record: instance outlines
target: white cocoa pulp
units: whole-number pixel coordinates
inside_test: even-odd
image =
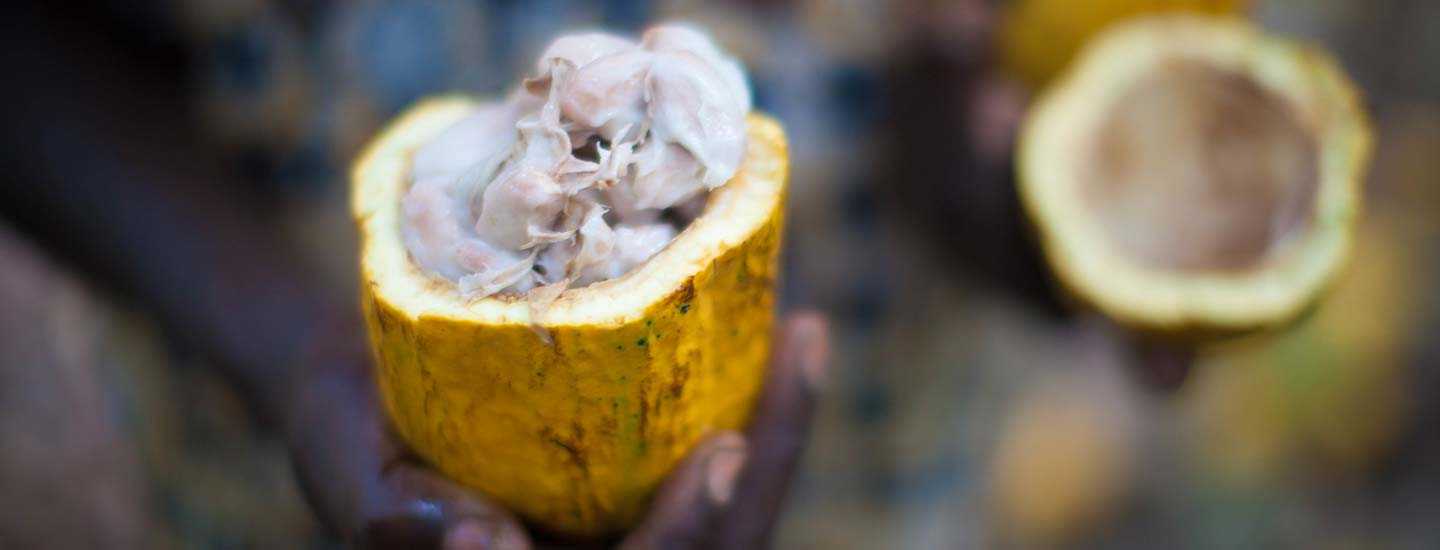
[[[504,100],[487,103],[414,152],[410,188],[402,202],[404,242],[413,259],[423,270],[456,283],[463,294],[473,297],[523,292],[546,285],[577,286],[622,276],[664,248],[701,211],[707,193],[725,184],[736,173],[745,151],[745,117],[750,109],[750,93],[741,66],[696,29],[672,23],[647,30],[639,42],[606,33],[584,33],[561,37],[547,48],[535,66],[536,73]]]

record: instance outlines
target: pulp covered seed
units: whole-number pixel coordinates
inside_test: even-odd
[[[421,269],[455,282],[462,293],[473,297],[522,292],[544,285],[582,285],[622,276],[663,249],[699,210],[708,192],[725,184],[737,170],[745,151],[745,116],[751,105],[743,69],[702,33],[687,26],[671,24],[648,29],[639,42],[604,33],[582,33],[559,38],[546,49],[530,78],[506,99],[485,104],[414,153],[411,185],[402,202],[402,236],[408,250]]]

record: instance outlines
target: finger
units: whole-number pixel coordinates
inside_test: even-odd
[[[1195,360],[1196,352],[1193,346],[1179,343],[1151,341],[1137,341],[1132,344],[1133,366],[1137,375],[1146,386],[1159,391],[1168,393],[1177,391],[1188,378]]]
[[[1139,333],[1100,316],[1087,316],[1079,322],[1076,329],[1080,345],[1091,353],[1096,362],[1125,368],[1131,376],[1145,388],[1164,393],[1176,392],[1188,377],[1196,358],[1196,344],[1187,341]]]
[[[790,480],[803,453],[818,392],[827,374],[829,355],[828,327],[824,317],[815,311],[789,315],[780,332],[764,391],[759,400],[747,437],[750,447],[750,459],[738,482],[732,505],[726,512],[714,546],[721,548],[764,548],[783,504]]]
[[[376,548],[442,547],[448,550],[522,550],[530,547],[530,541],[517,519],[501,507],[416,463],[406,461],[393,465],[385,473],[386,486],[405,504],[403,514],[368,519],[362,541],[365,546]]]
[[[382,493],[381,474],[386,464],[399,454],[386,436],[377,416],[370,413],[376,405],[373,392],[363,383],[365,371],[350,374],[340,363],[304,367],[294,386],[293,402],[286,420],[286,436],[297,477],[305,495],[323,523],[334,532],[348,539],[361,529],[360,519],[377,506],[366,499]]]
[[[308,499],[325,524],[351,544],[362,547],[438,548],[444,545],[462,548],[525,548],[529,544],[518,522],[502,509],[405,458],[401,448],[387,430],[364,360],[313,366],[299,378],[286,432],[297,476]]]
[[[658,491],[650,507],[650,513],[636,529],[622,542],[621,547],[627,550],[660,548],[667,549],[697,548],[706,543],[722,513],[733,499],[736,480],[747,458],[747,445],[745,439],[735,432],[724,432],[704,440],[670,476]]]

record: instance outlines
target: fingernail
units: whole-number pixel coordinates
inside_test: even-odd
[[[828,376],[828,359],[829,351],[828,332],[825,321],[817,315],[808,315],[797,320],[793,336],[800,351],[798,367],[810,392],[819,392],[825,387]]]
[[[466,519],[449,529],[444,538],[443,545],[444,550],[483,550],[492,547],[492,542],[496,539],[494,531],[488,526],[477,519]]]
[[[492,548],[496,550],[523,550],[530,547],[529,541],[524,532],[519,529],[514,523],[505,523],[498,529],[498,533],[493,539],[493,544]]]
[[[724,446],[715,450],[707,462],[706,469],[706,486],[708,494],[714,504],[721,506],[727,505],[733,495],[735,483],[747,459],[747,451],[745,441],[737,435],[734,442],[729,442]]]
[[[443,548],[447,550],[522,550],[527,547],[527,538],[513,524],[488,522],[477,518],[464,519],[447,531],[443,543]]]

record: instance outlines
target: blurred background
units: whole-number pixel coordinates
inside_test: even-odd
[[[106,113],[85,106],[132,99],[138,113],[165,112],[191,129],[176,166],[210,162],[226,178],[192,185],[234,185],[254,199],[253,212],[298,247],[307,269],[343,304],[356,296],[354,235],[345,204],[347,164],[382,123],[418,98],[447,91],[502,94],[555,35],[586,26],[636,32],[651,22],[680,18],[706,26],[749,70],[758,108],[781,118],[790,134],[793,170],[784,301],[821,307],[833,317],[837,359],[803,468],[777,536],[781,548],[936,548],[993,546],[1440,548],[1440,231],[1440,3],[1427,0],[1023,0],[571,1],[535,0],[298,2],[194,0],[185,2],[84,2],[22,7],[5,25],[7,80],[39,83],[24,90],[53,90],[50,99],[4,91],[6,183],[0,215],[0,547],[78,546],[330,547],[295,485],[282,443],[250,417],[242,398],[197,355],[170,342],[149,311],[75,252],[84,246],[56,237],[36,196],[47,192],[37,154],[82,175],[171,142],[162,116],[109,137],[82,131]],[[1013,132],[1029,101],[1096,30],[1129,14],[1174,9],[1241,13],[1271,30],[1317,42],[1335,54],[1364,91],[1378,139],[1358,246],[1349,271],[1320,308],[1286,331],[1203,347],[1187,378],[1135,368],[1134,352],[1107,322],[1062,304],[1025,228],[1012,186]],[[147,262],[181,259],[161,251]],[[135,83],[123,93],[105,82]]]

